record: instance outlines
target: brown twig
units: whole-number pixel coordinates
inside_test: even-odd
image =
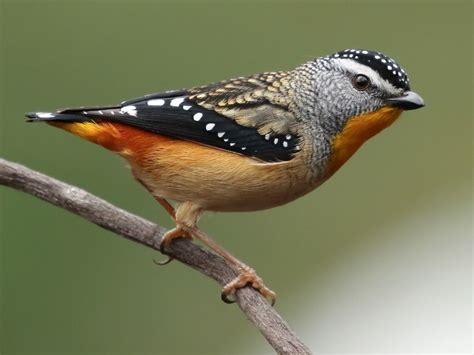
[[[159,251],[159,244],[166,229],[151,222],[117,207],[77,187],[72,186],[19,164],[8,161],[0,158],[0,184],[5,185],[30,194],[76,214],[104,228],[129,239]],[[290,328],[286,322],[268,303],[259,293],[249,286],[238,291],[236,295],[238,305],[248,318],[260,331],[277,353],[282,354],[310,354],[311,352]],[[238,270],[226,263],[224,259],[206,250],[186,239],[180,238],[165,249],[166,254],[199,271],[223,285],[233,279],[237,274]]]

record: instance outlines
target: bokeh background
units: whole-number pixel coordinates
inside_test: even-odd
[[[70,106],[112,104],[147,93],[192,86],[256,72],[291,68],[309,59],[349,47],[378,49],[397,59],[411,75],[412,88],[424,96],[427,108],[405,113],[395,125],[367,143],[330,181],[308,196],[286,206],[263,212],[207,215],[200,225],[242,260],[255,267],[271,288],[278,292],[277,309],[316,353],[472,353],[472,75],[473,7],[470,1],[425,2],[205,1],[39,1],[5,0],[1,2],[1,155],[88,190],[128,210],[170,227],[169,217],[131,177],[123,161],[107,151],[47,125],[24,123],[23,112]],[[221,303],[217,284],[176,262],[160,269],[151,260],[163,256],[101,229],[76,216],[24,194],[1,187],[1,274],[0,353],[5,354],[271,354],[271,349],[237,308]]]

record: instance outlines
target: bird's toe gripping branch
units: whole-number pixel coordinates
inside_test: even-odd
[[[181,227],[179,226],[178,226],[173,229],[172,229],[165,233],[160,243],[159,248],[161,252],[161,253],[166,254],[164,249],[171,244],[171,243],[174,239],[183,237],[186,238],[191,238],[192,240],[192,235]],[[162,261],[153,260],[155,264],[162,266],[167,264],[174,260],[174,258],[169,256],[166,260]]]
[[[275,303],[276,299],[276,294],[266,286],[261,278],[257,275],[253,269],[241,262],[221,247],[216,244],[208,235],[196,227],[190,227],[182,226],[178,224],[177,227],[169,231],[164,235],[160,245],[161,252],[164,253],[166,247],[171,244],[174,239],[182,237],[191,238],[195,237],[198,240],[202,242],[208,247],[219,255],[238,268],[240,272],[238,276],[223,287],[221,294],[221,299],[226,303],[231,304],[237,301],[230,296],[233,296],[238,289],[250,286],[256,290],[271,303],[272,307]],[[174,259],[170,256],[168,259],[162,262],[155,261],[156,264],[161,265],[165,265]]]
[[[250,286],[257,290],[262,296],[269,300],[272,306],[274,306],[276,299],[276,293],[271,290],[265,286],[262,279],[256,274],[254,270],[249,267],[245,267],[245,269],[233,280],[224,286],[221,293],[221,299],[226,303],[231,304],[237,301],[228,296],[234,295],[237,290],[246,286]]]

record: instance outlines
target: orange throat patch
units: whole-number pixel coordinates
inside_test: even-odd
[[[394,107],[383,107],[376,111],[360,115],[349,119],[342,131],[333,138],[332,143],[332,155],[326,170],[325,177],[328,178],[338,170],[358,149],[362,144],[385,128],[391,125],[401,114],[402,110]]]

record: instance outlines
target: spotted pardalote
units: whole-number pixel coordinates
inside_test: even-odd
[[[392,59],[380,52],[360,49],[347,49],[331,55],[316,58],[290,71],[278,71],[246,76],[194,88],[163,92],[125,101],[118,105],[99,107],[82,107],[51,112],[34,112],[26,114],[30,121],[45,121],[116,152],[129,162],[134,176],[166,209],[176,221],[176,228],[166,234],[163,243],[164,248],[173,238],[185,235],[197,237],[241,270],[241,274],[224,287],[222,295],[224,300],[237,289],[249,284],[271,299],[276,297],[252,270],[209,239],[195,224],[203,211],[251,211],[274,207],[294,200],[319,186],[344,164],[365,141],[393,123],[403,111],[422,107],[424,103],[421,97],[410,89],[410,82],[404,69]],[[167,200],[175,201],[174,207]]]

